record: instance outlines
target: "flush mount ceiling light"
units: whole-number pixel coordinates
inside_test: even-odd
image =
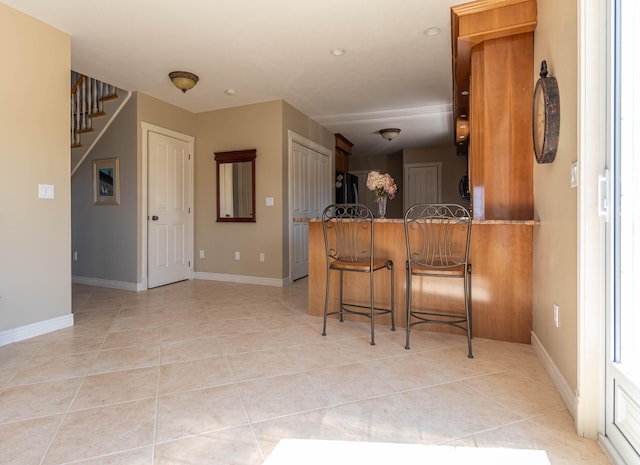
[[[174,85],[184,93],[188,90],[192,89],[196,84],[200,78],[198,76],[192,73],[184,71],[175,71],[170,73],[169,72],[169,77]]]
[[[329,52],[334,56],[341,56],[345,54],[347,50],[338,48],[337,49],[333,49]]]
[[[381,136],[385,139],[390,141],[394,139],[398,136],[401,131],[400,129],[396,128],[388,128],[378,131]]]

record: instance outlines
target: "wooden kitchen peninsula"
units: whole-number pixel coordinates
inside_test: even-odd
[[[470,260],[472,267],[472,328],[474,337],[524,343],[530,343],[532,324],[532,243],[533,231],[536,221],[501,220],[473,220],[471,237]],[[406,328],[406,275],[405,271],[406,251],[403,219],[375,219],[375,255],[393,259],[395,270],[395,302],[396,326],[400,329]],[[309,250],[308,311],[310,315],[323,316],[326,274],[326,263],[321,219],[297,219],[309,222]],[[462,284],[453,280],[424,279],[420,284],[414,282],[414,291],[430,285],[430,304],[446,308],[455,305],[462,309]],[[368,304],[368,276],[349,272],[345,278],[345,297]],[[389,273],[376,273],[376,302],[381,304],[389,300],[387,279]],[[332,278],[330,309],[338,309],[338,280]],[[462,333],[462,331],[440,325],[423,325],[420,330]],[[388,325],[391,320],[387,317],[375,320]],[[414,292],[414,303],[421,304],[418,292]],[[348,316],[354,319],[363,318],[356,316]]]

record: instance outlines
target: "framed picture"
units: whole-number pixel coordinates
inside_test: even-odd
[[[109,159],[101,159],[93,161],[93,168],[94,204],[102,206],[111,205],[120,205],[120,187],[119,164],[119,158],[111,158]]]

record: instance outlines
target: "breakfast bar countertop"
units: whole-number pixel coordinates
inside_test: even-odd
[[[472,269],[473,336],[483,338],[531,344],[532,324],[532,247],[534,228],[541,223],[535,220],[473,220],[470,249],[470,261]],[[392,260],[396,265],[396,276],[393,297],[396,310],[396,327],[406,327],[404,266],[406,259],[406,245],[403,219],[375,219],[375,255]],[[323,316],[326,276],[326,258],[321,218],[299,218],[294,221],[308,224],[308,312],[315,316]],[[434,308],[454,308],[460,305],[461,299],[457,288],[441,280],[423,288],[425,292],[413,297],[416,304],[427,303]],[[367,304],[368,283],[360,276],[347,276],[344,283],[354,301]],[[385,304],[391,296],[381,280],[377,285],[376,300]],[[330,290],[331,308],[336,308],[339,295],[336,286]],[[438,325],[428,325],[430,331],[453,332],[457,330]],[[386,316],[379,319],[384,325],[390,322]]]
[[[504,220],[494,219],[490,220],[480,219],[473,219],[471,224],[487,224],[498,225],[502,224],[509,225],[530,225],[534,226],[540,224],[539,220]],[[393,218],[376,218],[373,220],[377,223],[402,223],[405,221],[403,219]],[[309,223],[316,222],[321,222],[321,218],[314,217],[312,218],[294,218],[294,222],[305,222]]]

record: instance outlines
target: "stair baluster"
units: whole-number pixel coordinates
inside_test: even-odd
[[[72,80],[75,80],[71,93],[71,148],[77,148],[82,147],[81,140],[81,134],[93,131],[92,118],[98,117],[106,115],[104,108],[104,101],[118,98],[116,87],[93,78],[89,78],[76,72],[72,72]]]

